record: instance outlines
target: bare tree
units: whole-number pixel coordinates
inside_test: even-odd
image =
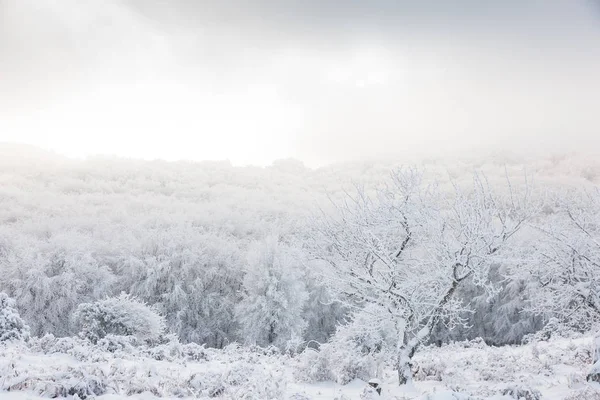
[[[538,240],[530,261],[513,272],[517,276],[531,279],[529,311],[558,319],[559,324],[583,332],[597,330],[600,325],[600,192],[597,188],[593,190],[575,190],[559,194],[553,201],[554,211],[541,223],[535,226],[543,235],[543,240]],[[586,379],[600,382],[600,333],[597,332],[594,344],[595,348],[593,361],[594,365]]]
[[[389,185],[369,194],[359,186],[354,194],[348,194],[332,216],[325,215],[319,225],[319,257],[327,261],[326,278],[331,288],[345,304],[361,309],[367,304],[379,314],[373,317],[374,323],[393,320],[398,334],[396,352],[399,383],[403,385],[412,379],[411,360],[419,346],[428,339],[437,323],[457,324],[461,322],[459,315],[465,308],[455,296],[457,288],[468,280],[493,291],[488,279],[490,265],[503,246],[522,226],[528,216],[528,191],[517,199],[509,182],[508,195],[500,197],[494,194],[485,179],[475,174],[470,190],[461,190],[456,184],[448,195],[436,183],[426,184],[420,171],[412,169],[393,171]]]
[[[539,314],[545,314],[559,319],[563,323],[582,332],[591,329],[600,322],[600,194],[599,190],[589,191],[579,190],[561,194],[554,200],[555,210],[543,223],[535,227],[544,234],[543,240],[539,240],[535,246],[534,262],[529,262],[527,268],[520,268],[516,273],[533,277],[531,310]]]

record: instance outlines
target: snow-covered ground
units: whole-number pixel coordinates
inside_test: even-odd
[[[45,337],[40,339],[31,339],[29,344],[18,342],[0,344],[0,399],[21,400],[55,397],[94,398],[105,400],[172,398],[261,399],[337,399],[341,400],[362,399],[367,383],[356,379],[345,385],[329,382],[303,383],[296,379],[301,358],[230,346],[223,350],[213,350],[194,345],[182,345],[175,341],[151,349],[131,347],[127,344],[105,341],[94,347],[79,339]],[[571,399],[600,399],[600,388],[585,382],[592,356],[592,339],[585,337],[572,339],[555,339],[512,347],[490,347],[478,341],[457,343],[446,346],[424,348],[415,358],[415,382],[410,388],[401,389],[396,385],[396,373],[389,367],[383,368],[383,399],[517,399],[503,393],[510,389],[526,389],[532,392],[538,391],[542,399],[556,400]],[[536,397],[523,397],[530,400]]]

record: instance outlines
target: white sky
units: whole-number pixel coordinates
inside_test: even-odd
[[[594,151],[600,146],[600,4],[591,0],[510,0],[502,2],[464,0],[411,2],[384,0],[290,0],[245,2],[241,0],[0,0],[0,141],[34,144],[68,155],[115,154],[129,157],[174,159],[228,159],[237,164],[269,164],[276,158],[295,157],[313,166],[337,161],[413,154],[434,155],[496,149],[524,152]]]

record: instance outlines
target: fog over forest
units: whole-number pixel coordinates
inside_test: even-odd
[[[66,399],[71,400],[190,399],[211,400],[600,400],[600,36],[600,3],[596,0],[419,1],[391,0],[0,0],[0,399],[12,400]]]
[[[461,0],[452,4],[434,0],[418,1],[299,1],[127,0],[88,1],[4,0],[0,4],[0,140],[32,144],[72,156],[107,154],[149,159],[230,160],[235,164],[269,165],[275,159],[293,157],[315,167],[344,161],[415,156],[420,158],[503,150],[526,156],[575,151],[597,154],[599,145],[597,105],[600,101],[600,7],[595,0],[558,1],[514,0],[500,2]]]
[[[516,188],[529,184],[541,201],[552,203],[552,198],[565,189],[594,189],[600,179],[600,161],[574,154],[527,160],[507,153],[459,159],[423,161],[419,164],[403,164],[399,162],[356,162],[311,169],[294,159],[279,160],[267,167],[236,167],[227,162],[181,162],[147,161],[109,157],[91,158],[85,161],[71,159],[28,146],[3,145],[2,150],[0,233],[2,249],[0,287],[17,300],[17,306],[35,334],[73,335],[79,329],[70,317],[79,304],[126,292],[158,307],[179,339],[221,347],[234,341],[246,342],[247,336],[236,317],[236,305],[244,295],[244,275],[249,273],[249,259],[260,247],[287,254],[289,265],[281,266],[296,272],[293,279],[302,281],[298,296],[307,304],[300,304],[296,322],[303,320],[309,327],[300,324],[305,340],[327,340],[339,322],[346,318],[349,311],[330,301],[321,280],[322,268],[310,247],[315,235],[315,223],[334,210],[333,206],[361,187],[373,195],[377,188],[388,184],[391,172],[398,168],[419,168],[427,182],[437,181],[444,192],[452,192],[452,185],[468,187],[477,171],[494,187],[506,187],[507,178]],[[502,303],[495,312],[509,312],[504,326],[460,331],[460,338],[483,335],[493,343],[518,343],[523,336],[541,327],[531,314],[522,314],[524,292],[496,294],[505,302],[518,301],[507,311]],[[480,317],[500,323],[487,309]],[[483,295],[481,304],[494,305]],[[292,330],[283,335],[289,341]],[[445,332],[439,340],[448,340]],[[257,328],[255,320],[250,329]],[[272,344],[261,339],[263,345]]]

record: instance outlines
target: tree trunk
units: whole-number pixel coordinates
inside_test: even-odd
[[[268,338],[267,336],[268,345],[272,345],[275,341],[276,337],[275,330],[275,324],[276,323],[272,322],[269,327]]]
[[[460,282],[465,279],[468,275],[460,279],[454,279],[451,286],[440,301],[437,307],[430,317],[425,325],[416,333],[414,337],[409,340],[408,339],[405,331],[403,337],[398,342],[398,359],[397,364],[399,381],[399,385],[407,384],[412,381],[412,358],[418,348],[430,335],[440,318],[440,313],[442,309],[452,297]]]
[[[415,353],[420,342],[419,339],[419,335],[409,341],[405,332],[403,338],[399,340],[398,347],[398,353],[397,366],[399,385],[404,385],[412,382],[412,358]]]
[[[593,351],[594,349],[593,362],[594,364],[600,362],[600,333],[594,337],[594,346]]]
[[[412,372],[410,359],[405,351],[401,351],[398,355],[397,367],[398,373],[398,377],[399,385],[403,385],[407,384],[412,381]]]

